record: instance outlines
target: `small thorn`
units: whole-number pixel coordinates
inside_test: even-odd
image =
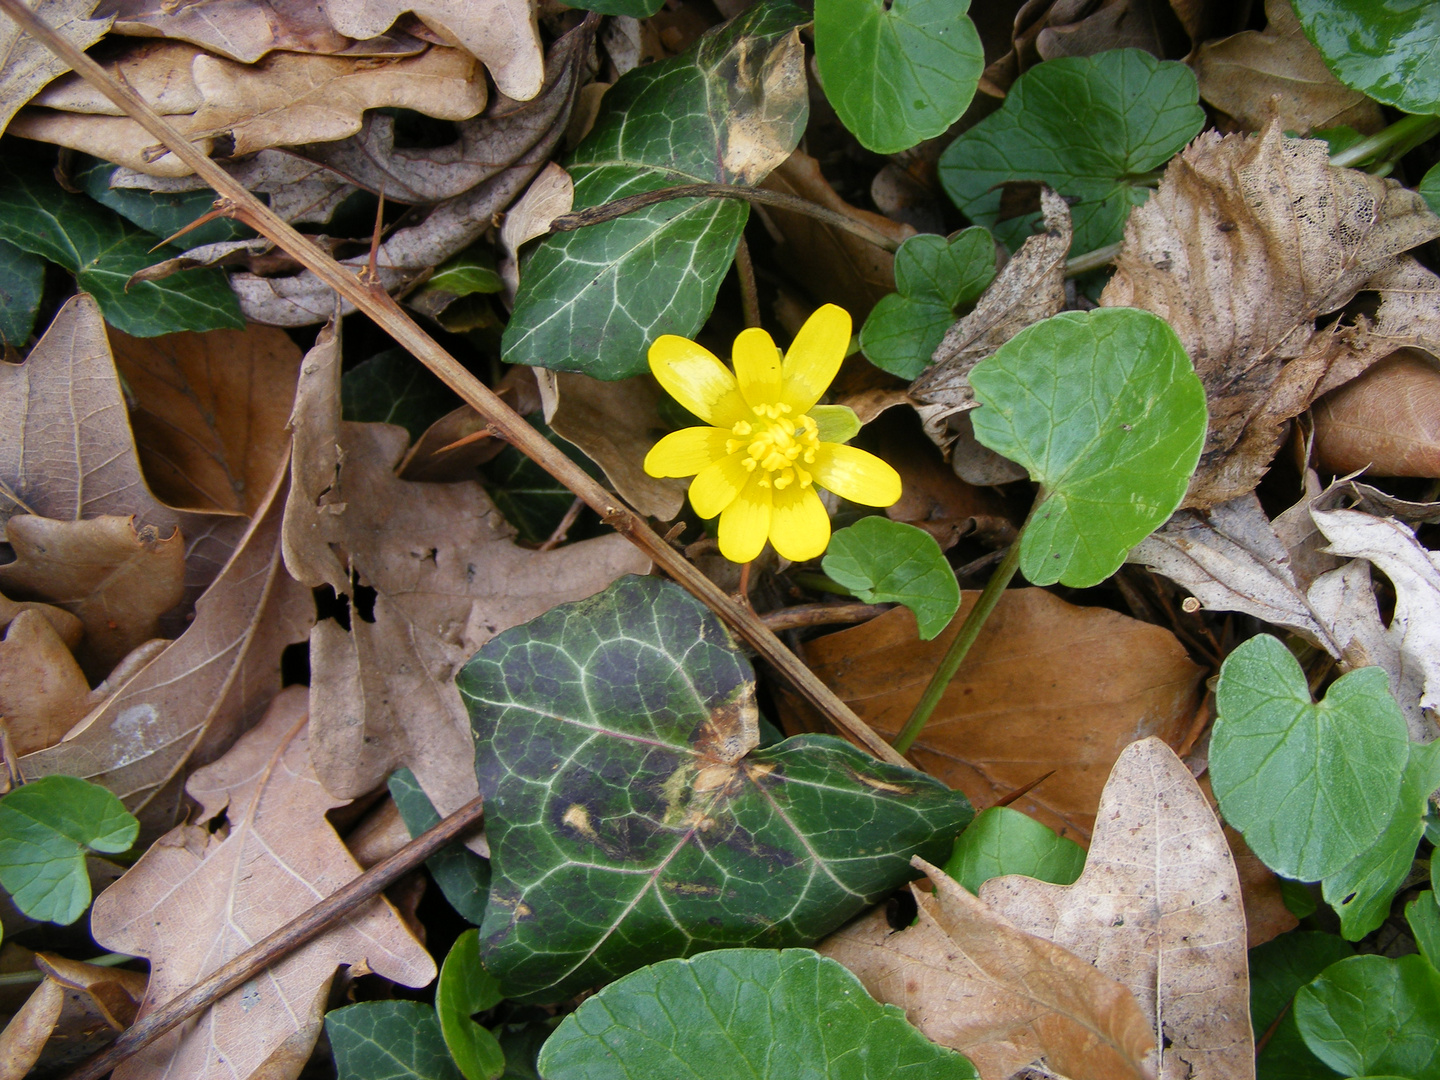
[[[994,806],[1008,806],[1027,794],[1050,777],[1054,775],[1057,770],[1052,769],[1048,772],[1004,796],[996,802]]]

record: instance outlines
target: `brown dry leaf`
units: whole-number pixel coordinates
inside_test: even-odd
[[[847,309],[859,327],[879,299],[895,291],[893,255],[850,233],[841,231],[807,216],[770,207],[756,207],[762,219],[772,223],[779,242],[777,257],[797,282],[819,297],[827,298]],[[916,233],[912,227],[851,205],[839,197],[821,172],[819,162],[798,149],[771,171],[759,186],[777,192],[800,196],[862,223],[899,243]]]
[[[74,650],[83,638],[84,625],[77,617],[62,609],[48,604],[31,601],[15,601],[0,593],[0,629],[5,628],[24,611],[33,611],[48,621],[67,649]]]
[[[324,816],[345,803],[326,794],[309,762],[305,688],[293,687],[276,697],[259,725],[244,735],[222,759],[194,773],[185,787],[201,806],[196,824],[180,825],[156,842],[121,879],[97,898],[91,916],[92,934],[106,948],[151,959],[152,975],[140,1013],[141,1018],[183,992],[213,970],[357,876],[361,871]],[[160,1039],[115,1069],[115,1080],[167,1075],[196,1080],[242,1080],[256,1073],[275,1080],[299,1075],[321,1027],[326,993],[338,964],[361,964],[405,986],[422,987],[436,975],[432,960],[385,900],[377,899],[351,913],[341,924],[291,954],[193,1020]]]
[[[917,857],[913,863],[927,874],[936,888],[933,896],[911,887],[918,906],[918,923],[897,933],[891,932],[881,908],[821,942],[818,950],[849,967],[878,1001],[903,1007],[909,1020],[933,1041],[966,1054],[986,1080],[1002,1080],[1035,1060],[1044,1059],[1046,1067],[1076,1080],[1138,1080],[1155,1076],[1155,1041],[1152,1025],[1128,988],[1060,945],[1018,927],[980,901],[942,871]]]
[[[107,1044],[134,1021],[147,980],[145,975],[119,968],[93,965],[46,953],[36,953],[32,962],[45,977],[0,1037],[0,1080],[21,1080],[33,1067],[50,1076],[68,1069]]]
[[[1159,1080],[1211,1077],[1238,1080],[1254,1076],[1254,1048],[1250,1021],[1245,919],[1235,864],[1218,820],[1185,764],[1158,738],[1144,738],[1125,748],[1106,784],[1083,874],[1072,886],[1059,886],[1016,875],[992,879],[981,886],[981,899],[1021,929],[1057,943],[1130,988],[1151,1023],[1155,1045],[1164,1047]]]
[[[1047,187],[1040,194],[1045,230],[1027,239],[1000,271],[970,313],[951,326],[932,356],[933,363],[910,387],[927,434],[947,454],[959,431],[949,420],[977,406],[967,378],[970,370],[1026,326],[1060,312],[1064,306],[1065,263],[1072,237],[1071,218],[1067,202]]]
[[[133,518],[109,515],[77,521],[51,519],[22,514],[11,517],[5,527],[5,536],[15,552],[15,560],[0,567],[0,587],[12,595],[49,602],[78,616],[86,631],[77,656],[88,677],[98,681],[131,650],[160,633],[160,617],[180,603],[184,595],[184,541],[178,529],[166,535],[153,526],[135,527]]]
[[[1194,64],[1202,98],[1249,128],[1258,129],[1275,118],[1284,129],[1306,134],[1317,129],[1347,125],[1368,135],[1385,125],[1379,106],[1363,94],[1345,86],[1327,68],[1321,56],[1307,38],[1289,0],[1265,0],[1267,25],[1264,31],[1248,31],[1200,46]]]
[[[1193,717],[1201,672],[1169,631],[1105,609],[1075,607],[1040,588],[1007,590],[909,755],[927,772],[962,790],[979,808],[1051,771],[1057,772],[1015,805],[1078,843],[1088,841],[1105,778],[1125,745],[1151,734],[1178,745]],[[965,590],[958,618],[934,641],[919,641],[911,612],[899,607],[865,624],[807,642],[802,655],[815,673],[885,738],[897,734],[979,592]]]
[[[0,1080],[23,1080],[34,1066],[59,1019],[65,998],[65,989],[52,980],[45,979],[36,988],[0,1034]]]
[[[14,754],[23,755],[53,745],[89,710],[91,689],[76,660],[47,619],[33,611],[23,611],[9,623],[0,646],[0,719]]]
[[[1416,192],[1356,170],[1331,167],[1325,142],[1285,138],[1274,121],[1258,136],[1203,134],[1170,163],[1156,195],[1130,215],[1116,272],[1101,297],[1102,306],[1136,306],[1159,314],[1176,330],[1207,390],[1211,430],[1184,505],[1207,508],[1250,491],[1266,471],[1290,420],[1320,395],[1352,379],[1395,348],[1440,339],[1440,279],[1401,253],[1440,234],[1440,222]],[[1363,289],[1380,293],[1377,315],[1316,332],[1316,318],[1345,307]]]
[[[1365,470],[1376,476],[1440,477],[1440,371],[1432,354],[1413,349],[1402,349],[1376,364],[1352,382],[1324,396],[1313,405],[1315,455],[1321,469],[1342,474]]]
[[[173,506],[254,514],[264,498],[277,469],[289,453],[288,421],[302,353],[282,330],[253,325],[245,330],[219,330],[139,339],[111,330],[115,362],[132,395],[131,421],[147,479],[158,494]]]
[[[18,24],[7,18],[0,25],[0,133],[4,132],[17,110],[54,79],[69,70],[69,66],[49,49],[22,31]],[[109,30],[111,20],[105,17],[91,18],[96,6],[95,0],[31,0],[28,4],[44,21],[74,46],[83,50],[95,44]]]
[[[285,573],[280,557],[279,536],[285,490],[283,462],[262,506],[229,563],[195,607],[195,617],[183,634],[123,683],[116,679],[109,694],[63,742],[20,759],[21,772],[29,778],[52,774],[76,775],[108,787],[135,813],[139,814],[151,835],[171,826],[182,799],[181,780],[187,767],[215,760],[258,716],[280,688],[280,658],[285,646],[305,639],[314,616],[312,596]]]
[[[409,441],[404,429],[389,425],[342,423],[339,418],[339,344],[332,324],[306,357],[292,421],[296,439],[294,482],[285,513],[283,550],[292,574],[309,586],[327,585],[352,600],[349,630],[331,618],[318,623],[311,635],[312,752],[321,781],[337,796],[353,797],[374,788],[401,762],[409,766],[439,812],[449,813],[477,794],[469,718],[454,683],[454,673],[483,643],[502,630],[524,622],[561,603],[589,596],[625,573],[646,573],[650,562],[618,534],[541,552],[522,549],[478,482],[427,484],[400,480],[394,473]],[[362,609],[354,602],[358,585],[376,590],[372,608]]]
[[[528,241],[546,234],[554,218],[570,211],[573,206],[574,189],[573,180],[561,166],[552,161],[541,170],[524,193],[508,210],[500,229],[500,241],[505,253],[498,269],[504,282],[507,299],[513,304],[519,285],[519,249]]]

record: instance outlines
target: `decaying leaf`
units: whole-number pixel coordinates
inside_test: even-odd
[[[7,18],[0,26],[0,133],[4,132],[16,111],[54,79],[69,70],[69,66],[48,48],[24,32],[17,23]],[[37,0],[30,5],[43,20],[74,46],[83,50],[95,44],[110,28],[111,20],[106,17],[91,18],[97,5],[95,0]]]
[[[53,745],[86,713],[90,700],[90,687],[78,663],[49,620],[34,610],[21,610],[4,628],[4,639],[0,643],[0,721],[14,753],[21,755]]]
[[[34,1066],[42,1075],[65,1071],[108,1043],[134,1021],[147,980],[145,975],[121,968],[92,965],[48,953],[36,953],[33,964],[45,977],[0,1037],[0,1080],[22,1080]]]
[[[1170,632],[1105,609],[1074,607],[1042,589],[1007,590],[916,743],[910,756],[929,773],[964,791],[979,809],[1054,769],[1056,773],[1015,805],[1069,838],[1085,843],[1090,837],[1102,787],[1118,755],[1132,740],[1153,734],[1177,746],[1194,715],[1200,672]],[[979,592],[966,590],[956,620],[934,641],[918,641],[913,616],[905,609],[896,609],[864,624],[805,643],[803,655],[816,674],[877,731],[888,738],[899,731]]]
[[[1315,456],[1321,467],[1329,472],[1344,474],[1363,469],[1375,476],[1440,477],[1440,368],[1432,354],[1413,349],[1401,349],[1373,366],[1355,380],[1325,395],[1311,407],[1315,426]]]
[[[1102,306],[1138,306],[1163,316],[1177,332],[1207,390],[1211,428],[1185,503],[1190,507],[1210,507],[1251,490],[1268,467],[1289,420],[1325,392],[1347,382],[1398,347],[1433,342],[1440,333],[1440,279],[1402,253],[1440,234],[1440,222],[1417,193],[1362,172],[1329,166],[1326,142],[1285,138],[1274,121],[1258,136],[1203,134],[1169,164],[1157,194],[1130,215],[1116,273],[1102,295]],[[1362,289],[1380,293],[1376,316],[1316,331],[1316,318],[1343,309]]]
[[[92,933],[105,947],[151,959],[152,975],[140,1013],[142,1017],[190,987],[214,969],[358,875],[361,870],[323,815],[345,802],[329,796],[317,780],[308,755],[305,689],[293,687],[276,698],[262,721],[217,762],[192,774],[186,788],[201,805],[197,823],[178,826],[150,847],[137,863],[97,899],[91,917]],[[156,1041],[116,1069],[116,1080],[165,1075],[209,1080],[296,1076],[309,1056],[321,1026],[326,992],[338,964],[361,964],[405,986],[423,986],[435,976],[434,963],[388,902],[379,898],[349,914],[345,920],[221,1000],[198,1019]]]
[[[1327,68],[1322,57],[1306,37],[1289,0],[1265,0],[1267,25],[1264,31],[1249,30],[1218,41],[1207,42],[1199,48],[1194,65],[1202,98],[1249,128],[1258,129],[1275,118],[1284,129],[1306,134],[1314,130],[1344,125],[1369,134],[1385,124],[1378,105],[1363,94],[1344,85]]]
[[[553,160],[541,170],[524,193],[508,210],[500,229],[500,242],[506,254],[499,267],[505,285],[507,298],[513,303],[519,281],[519,250],[526,243],[547,233],[554,218],[571,211],[574,199],[574,184],[568,173]]]

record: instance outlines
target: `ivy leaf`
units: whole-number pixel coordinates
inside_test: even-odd
[[[974,226],[949,239],[928,233],[907,238],[896,252],[894,269],[898,292],[882,298],[865,321],[860,334],[860,345],[867,358],[881,369],[913,381],[930,364],[933,353],[963,308],[974,304],[996,276],[994,242],[987,230]]]
[[[44,284],[45,265],[43,260],[0,239],[0,344],[21,348],[31,336]]]
[[[578,210],[637,193],[690,183],[756,184],[798,144],[809,110],[798,29],[810,16],[785,0],[762,0],[730,22],[705,34],[688,53],[627,72],[605,95],[595,126],[565,164],[575,183],[574,208]],[[535,365],[613,380],[645,373],[648,344],[664,332],[692,338],[707,318],[748,216],[745,203],[726,199],[674,199],[605,223],[546,237],[524,259],[515,307],[503,337],[503,358],[510,363]]]
[[[1270,635],[1258,635],[1233,650],[1222,667],[1216,691],[1217,714],[1210,751],[1210,768],[1214,791],[1225,819],[1244,834],[1247,844],[1272,870],[1286,877],[1314,881],[1336,873],[1374,844],[1396,812],[1396,796],[1409,754],[1406,724],[1388,689],[1384,670],[1372,667],[1349,672],[1330,686],[1322,703],[1313,704],[1303,669],[1281,642]]]
[[[459,397],[404,349],[398,347],[383,351],[363,361],[343,374],[341,381],[342,415],[346,421],[391,423],[405,427],[412,442],[416,442],[431,424],[460,405]]]
[[[488,862],[458,842],[446,846],[426,860],[426,866],[448,902],[468,922],[478,925],[483,919],[489,893],[490,867]],[[440,823],[441,819],[410,770],[401,768],[390,776],[387,786],[409,834],[412,839]]]
[[[76,276],[80,289],[95,296],[108,323],[135,337],[149,337],[177,331],[245,327],[237,302],[222,272],[211,269],[186,270],[159,281],[127,285],[133,273],[181,253],[170,246],[151,253],[155,238],[84,196],[64,191],[39,162],[19,160],[12,154],[0,164],[0,240],[61,265]]]
[[[437,982],[435,1008],[444,1040],[456,1065],[467,1080],[496,1080],[505,1070],[505,1056],[495,1035],[474,1020],[473,1015],[493,1009],[502,999],[497,980],[481,965],[477,930],[470,929],[457,938],[444,962]]]
[[[481,927],[482,959],[512,999],[552,1002],[652,961],[732,945],[778,947],[813,942],[912,877],[911,855],[944,852],[973,813],[963,796],[922,773],[877,762],[834,736],[800,736],[760,750],[753,672],[716,617],[675,583],[630,576],[590,599],[558,607],[487,642],[456,679],[472,716],[493,872],[491,902]]]
[[[1135,308],[1110,308],[1060,314],[1026,328],[973,368],[969,381],[982,408],[971,413],[975,437],[982,444],[1024,466],[1042,490],[1021,537],[1020,569],[1032,584],[1089,587],[1107,578],[1121,565],[1129,551],[1169,517],[1181,501],[1200,454],[1206,430],[1205,392],[1176,334],[1163,319]]]
[[[88,162],[71,174],[73,182],[90,197],[157,238],[167,238],[214,208],[215,194],[207,187],[192,191],[163,192],[134,188],[111,188],[110,181],[119,166],[96,158],[89,158]],[[251,236],[254,232],[233,219],[217,218],[185,234],[183,242],[186,248]]]
[[[332,1011],[325,1016],[326,1031],[330,1041],[339,1080],[467,1080],[456,1067],[449,1054],[434,1010],[417,1002],[388,1000],[364,1002]]]
[[[983,48],[976,27],[967,15],[969,0],[816,0],[814,21],[816,63],[826,96],[842,122],[868,150],[883,154],[897,153],[945,132],[965,111],[973,97],[984,65]]]
[[[973,894],[979,895],[980,886],[989,879],[1009,874],[1019,874],[1060,885],[1072,885],[1084,870],[1086,855],[1081,846],[1021,812],[1001,805],[983,810],[957,839],[952,853],[944,868],[946,873]]]
[[[0,881],[18,909],[30,918],[67,925],[79,918],[90,904],[91,892],[85,861],[87,851],[116,855],[129,849],[137,839],[139,824],[114,794],[104,788],[74,777],[49,775],[13,790],[0,799]]]
[[[1337,78],[1353,89],[1409,113],[1440,114],[1440,14],[1440,6],[1420,0],[1292,0],[1306,34]]]
[[[778,1080],[803,1077],[821,1080],[962,1080],[979,1076],[966,1057],[933,1044],[907,1022],[900,1007],[875,1003],[854,975],[837,962],[807,949],[726,949],[687,960],[667,960],[635,972],[600,990],[564,1019],[539,1054],[539,1073],[549,1080],[608,1080],[699,1075],[698,1063],[704,1062],[703,1075]]]
[[[1294,1007],[1298,1026],[1307,1046],[1321,1061],[1349,1077],[1378,1077],[1392,1075],[1410,1080],[1440,1080],[1440,973],[1422,956],[1413,954],[1396,959],[1374,955],[1353,956],[1335,963],[1297,993]]]
[[[582,9],[608,15],[619,15],[637,18],[647,18],[655,14],[663,4],[663,0],[586,0],[586,2],[578,6]]]
[[[1072,200],[1073,250],[1084,252],[1118,241],[1130,209],[1149,198],[1143,175],[1165,163],[1199,132],[1204,122],[1195,75],[1182,63],[1158,60],[1139,49],[1120,49],[1088,57],[1064,57],[1039,64],[1021,76],[1011,88],[1001,109],[960,135],[940,157],[939,170],[943,188],[972,221],[989,227],[1014,251],[1031,232],[1035,214],[1000,222],[1000,183],[1018,180],[1041,181]]]
[[[822,563],[825,574],[867,603],[899,602],[915,613],[920,638],[930,640],[942,631],[954,615],[960,603],[960,592],[956,576],[933,537],[918,527],[872,515],[835,533]]]
[[[1355,942],[1380,926],[1389,915],[1392,900],[1404,882],[1414,861],[1418,844],[1423,834],[1430,793],[1440,787],[1440,743],[1421,744],[1411,743],[1393,815],[1378,838],[1342,869],[1323,880],[1323,896],[1341,917],[1342,935]],[[1377,798],[1383,789],[1377,789],[1371,796]]]

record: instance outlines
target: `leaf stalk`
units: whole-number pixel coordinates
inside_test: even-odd
[[[1372,158],[1384,156],[1385,161],[1390,161],[1437,134],[1440,134],[1440,116],[1415,114],[1402,117],[1379,132],[1356,143],[1330,157],[1330,164],[1339,167],[1353,167]]]

